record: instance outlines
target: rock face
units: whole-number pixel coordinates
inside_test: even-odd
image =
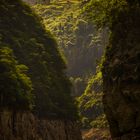
[[[119,12],[117,18],[112,25],[112,35],[109,48],[107,48],[106,59],[103,70],[104,90],[105,94],[103,99],[106,113],[109,121],[111,133],[114,140],[140,140],[140,8],[139,4],[136,5],[128,5],[127,9],[120,13]]]
[[[82,140],[80,131],[79,130],[78,126],[75,122],[58,120],[40,120],[36,118],[33,114],[26,112],[22,113],[18,113],[6,111],[2,111],[4,112],[0,112],[0,140]]]

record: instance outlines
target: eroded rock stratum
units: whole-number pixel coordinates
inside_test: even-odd
[[[78,126],[75,122],[70,121],[58,120],[50,120],[46,119],[42,120],[37,119],[34,115],[28,112],[17,113],[9,111],[2,111],[4,112],[0,112],[0,140],[82,140],[81,135],[81,133]]]

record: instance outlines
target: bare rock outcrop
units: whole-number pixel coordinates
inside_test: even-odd
[[[50,120],[46,119],[44,120],[40,120],[32,114],[28,112],[19,112],[3,111],[1,112],[0,113],[0,140],[82,140],[80,130],[78,126],[75,122],[63,120]]]

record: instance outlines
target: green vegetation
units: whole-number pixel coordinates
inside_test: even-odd
[[[89,2],[85,4],[82,12],[86,15],[85,16],[89,22],[93,21],[92,22],[97,25],[98,28],[109,27],[110,31],[111,31],[110,36],[110,43],[106,49],[105,60],[108,59],[109,62],[111,59],[111,54],[112,54],[116,51],[117,47],[115,48],[111,47],[113,46],[120,45],[117,43],[115,43],[116,38],[113,37],[115,36],[118,38],[117,41],[123,39],[125,35],[123,35],[121,39],[120,36],[115,35],[116,29],[113,28],[117,25],[115,24],[118,23],[118,27],[120,32],[121,32],[122,28],[120,28],[121,22],[122,19],[119,17],[123,17],[124,12],[129,14],[129,4],[136,4],[137,2],[138,1],[129,2],[125,0],[105,0],[107,1],[101,0],[90,0]],[[84,94],[78,99],[79,103],[79,107],[81,108],[81,113],[83,116],[82,120],[84,123],[85,121],[84,126],[103,127],[107,127],[107,122],[102,109],[103,109],[102,96],[103,98],[103,83],[102,79],[101,72],[97,71],[97,74],[90,79]],[[104,73],[108,72],[107,73],[103,78],[104,79],[107,77],[105,76],[110,74],[107,69],[103,69],[109,64],[105,62],[104,61],[102,69]],[[119,69],[114,71],[115,74],[121,74],[122,70],[121,65]],[[120,18],[120,21],[118,21],[118,18]],[[126,21],[128,22],[128,18]],[[86,114],[90,113],[89,114],[89,115]],[[96,115],[96,116],[93,115],[97,114]]]
[[[81,1],[75,0],[32,0],[23,0],[32,4],[32,8],[40,17],[37,16],[29,7],[29,6],[20,0],[1,0],[0,3],[0,109],[25,110],[29,110],[41,117],[45,117],[53,119],[60,119],[77,120],[79,116],[76,105],[78,105],[79,112],[82,124],[82,128],[97,128],[108,130],[108,125],[107,120],[108,118],[110,125],[112,134],[115,138],[133,130],[137,130],[139,121],[139,100],[139,62],[140,54],[139,50],[140,38],[140,28],[139,24],[140,10],[140,4],[139,0],[86,0]],[[98,64],[101,60],[105,46],[107,46],[104,58],[104,62]],[[107,114],[107,119],[104,113],[104,109]],[[66,70],[65,62],[69,68]]]
[[[102,28],[98,29],[93,22],[87,22],[84,16],[85,16],[82,12],[82,3],[75,1],[69,1],[71,2],[63,1],[53,2],[49,5],[42,5],[38,4],[33,6],[33,9],[43,18],[43,22],[46,28],[50,30],[56,37],[59,45],[59,49],[64,57],[68,67],[67,72],[73,85],[72,91],[72,95],[76,98],[78,97],[78,101],[80,113],[82,117],[82,123],[83,127],[92,127],[91,122],[101,115],[103,115],[103,107],[101,102],[103,93],[102,92],[101,75],[99,79],[97,76],[102,73],[96,74],[97,61],[100,61],[101,57],[103,53],[104,47],[107,43],[108,37],[108,33],[107,28]],[[98,81],[100,92],[94,90],[90,92],[88,89],[92,90],[92,86],[98,85],[93,81]],[[100,100],[100,103],[97,102]]]
[[[103,77],[103,86],[105,94],[103,101],[106,115],[109,122],[111,133],[113,138],[124,139],[130,139],[128,138],[134,139],[134,137],[139,137],[139,127],[140,121],[136,118],[139,118],[139,114],[140,110],[139,109],[140,103],[139,101],[140,97],[139,90],[140,92],[139,85],[140,78],[139,69],[140,39],[140,19],[139,21],[140,13],[140,1],[138,0],[91,0],[87,5],[85,9],[87,12],[88,19],[92,20],[101,25],[108,25],[110,31],[110,35],[109,44],[106,49],[105,58],[102,69]],[[135,130],[135,133],[132,131]]]
[[[100,70],[101,68],[101,64],[100,64],[97,69],[97,71],[95,75],[94,75],[90,78],[84,93],[77,99],[80,111],[82,124],[84,128],[92,128],[90,127],[97,128],[107,128],[108,126],[108,124],[104,113],[102,100],[103,94],[103,87],[102,74]]]
[[[107,31],[108,30],[104,29],[97,30],[96,26],[92,25],[94,24],[86,21],[81,13],[81,3],[77,1],[69,1],[71,2],[63,1],[59,1],[61,2],[56,2],[52,3],[49,5],[37,5],[33,6],[33,9],[43,18],[43,22],[46,28],[47,29],[48,29],[54,34],[57,39],[61,53],[64,54],[67,64],[68,68],[67,72],[69,76],[75,79],[80,77],[84,82],[89,76],[90,75],[95,74],[96,70],[96,60],[101,58],[101,56],[103,52],[103,45],[104,47],[107,41]]]
[[[33,110],[34,113],[41,117],[62,118],[70,119],[74,120],[77,119],[77,113],[75,105],[73,100],[70,94],[71,92],[71,86],[70,82],[67,78],[65,72],[66,67],[60,54],[57,48],[57,44],[54,38],[49,32],[45,30],[43,24],[41,24],[40,18],[37,17],[28,6],[19,0],[12,1],[6,0],[0,0],[0,39],[2,43],[10,49],[15,57],[13,59],[12,53],[11,56],[12,58],[7,58],[8,63],[9,67],[11,67],[12,64],[14,68],[11,68],[12,74],[17,73],[16,77],[11,81],[14,85],[15,80],[19,79],[18,82],[12,87],[17,89],[14,94],[17,95],[20,100],[25,100],[30,96],[25,96],[27,92],[31,92],[28,76],[31,80],[33,89],[31,94],[35,96],[35,106]],[[22,67],[16,66],[17,60],[19,64],[27,65],[28,69],[27,76],[22,71]],[[11,96],[13,96],[13,92],[11,90]],[[6,55],[10,56],[10,52]],[[21,91],[25,88],[25,92]],[[8,83],[8,88],[11,88]],[[1,89],[1,94],[4,91]],[[24,83],[20,85],[17,83]],[[13,104],[11,102],[7,104]],[[19,97],[23,95],[24,97]]]
[[[117,14],[116,16],[117,11],[121,11],[120,12],[124,10],[125,9],[127,5],[127,1],[125,0],[105,0],[107,1],[101,0],[90,0],[90,2],[85,5],[83,13],[84,12],[86,12],[86,15],[89,20],[93,20],[95,22],[99,25],[106,25],[106,24],[110,27],[111,24],[116,17],[117,20]]]
[[[16,110],[19,109],[27,110],[28,109],[32,109],[33,105],[33,98],[34,100],[32,93],[32,84],[30,78],[26,75],[27,69],[28,68],[24,65],[19,65],[14,56],[12,50],[7,47],[1,47],[0,50],[0,107],[8,108]]]

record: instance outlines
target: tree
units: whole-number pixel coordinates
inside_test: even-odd
[[[19,65],[14,56],[12,50],[7,47],[1,47],[0,50],[0,107],[5,107],[11,109],[32,109],[33,105],[32,85],[30,78],[26,75],[27,67],[24,65]]]

